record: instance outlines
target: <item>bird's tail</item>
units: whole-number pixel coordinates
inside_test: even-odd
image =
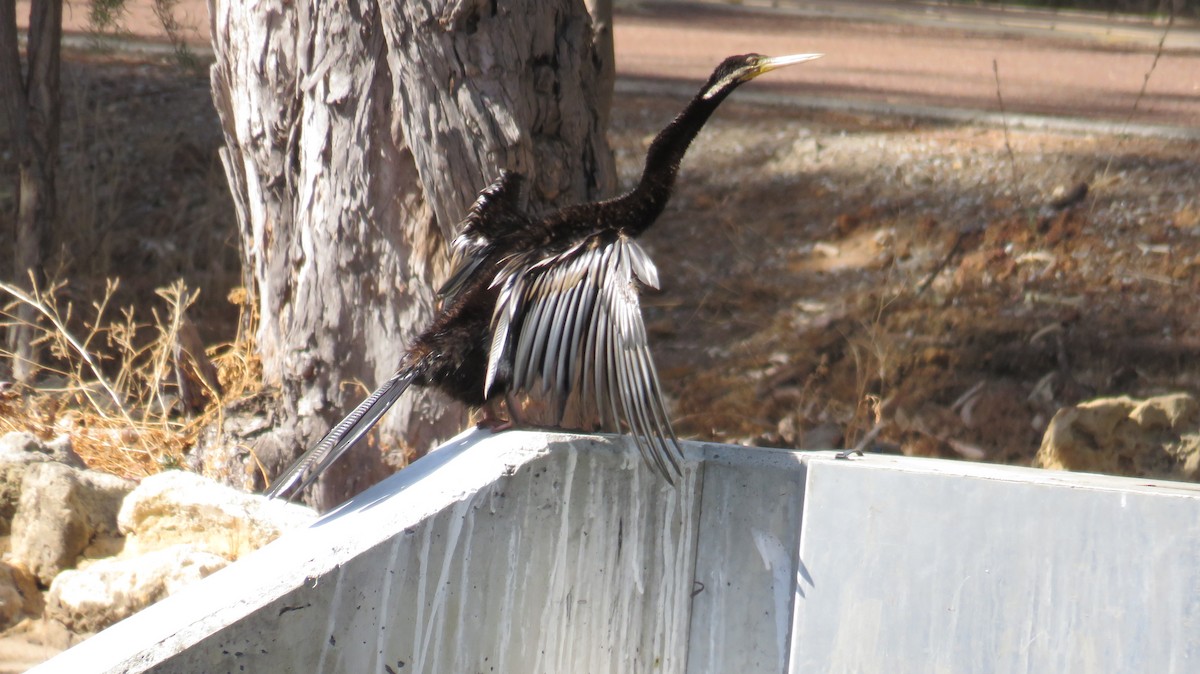
[[[294,495],[300,493],[311,484],[373,427],[407,389],[416,375],[416,369],[407,365],[397,372],[327,433],[319,443],[307,451],[281,475],[271,485],[265,493],[269,498],[277,498],[287,494]]]

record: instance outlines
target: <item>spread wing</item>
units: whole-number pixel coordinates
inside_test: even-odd
[[[625,235],[594,234],[557,253],[539,257],[537,251],[511,256],[492,284],[501,288],[493,317],[493,329],[485,391],[490,391],[498,377],[509,377],[510,391],[545,397],[556,410],[559,423],[572,396],[585,409],[595,409],[603,424],[615,429],[628,428],[647,463],[673,484],[680,471],[681,448],[670,424],[640,310],[638,283],[658,288],[657,270],[642,247]]]
[[[440,297],[447,297],[461,290],[487,256],[497,239],[522,227],[528,220],[519,207],[521,188],[525,178],[520,174],[503,169],[495,181],[481,191],[460,225],[460,232],[451,244],[452,270],[450,277],[437,292]]]

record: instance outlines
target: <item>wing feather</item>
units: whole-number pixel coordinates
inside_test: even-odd
[[[579,311],[576,316],[572,332],[569,337],[570,349],[569,360],[573,368],[573,376],[569,383],[572,390],[579,392],[580,403],[582,408],[587,409],[590,381],[588,377],[589,370],[582,354],[586,346],[585,341],[590,334],[588,329],[592,322],[594,311],[596,293],[591,290],[592,279],[584,277],[580,283]]]
[[[492,339],[490,344],[484,391],[485,398],[489,396],[499,373],[500,363],[510,361],[508,355],[510,326],[520,305],[520,297],[515,294],[516,280],[509,276],[498,294],[498,299],[493,319]]]
[[[481,191],[458,227],[459,232],[450,246],[452,264],[449,277],[437,292],[439,297],[444,298],[457,294],[469,281],[488,256],[496,239],[500,236],[529,226],[528,219],[521,210],[519,204],[524,176],[513,171],[501,170],[497,178]]]
[[[543,392],[547,391],[552,385],[556,391],[568,391],[568,373],[565,358],[570,349],[568,342],[570,335],[574,332],[573,325],[580,306],[580,295],[585,286],[573,277],[578,261],[573,259],[570,263],[562,290],[563,298],[559,305],[549,337],[549,342],[541,373]]]
[[[574,399],[582,408],[593,410],[606,427],[629,432],[647,464],[672,482],[680,473],[681,450],[669,419],[641,314],[638,284],[657,287],[658,272],[646,252],[629,236],[598,233],[584,238],[554,254],[530,253],[513,257],[502,272],[502,288],[493,317],[493,339],[489,357],[489,387],[492,372],[503,370],[505,358],[511,365],[513,391],[549,401],[555,411],[555,423],[561,422],[569,400]]]
[[[560,333],[555,337],[557,357],[553,360],[547,359],[549,367],[545,368],[543,372],[544,381],[553,383],[554,391],[571,391],[575,376],[576,363],[570,356],[573,351],[571,341],[573,335],[577,332],[576,325],[580,320],[580,314],[582,310],[582,295],[586,287],[585,283],[579,282],[570,289],[567,304],[568,309],[560,326]],[[561,423],[569,395],[563,395],[557,401],[557,422]]]

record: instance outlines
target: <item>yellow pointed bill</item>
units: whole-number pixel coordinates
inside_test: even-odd
[[[764,73],[784,67],[817,59],[825,55],[821,53],[808,53],[804,54],[796,54],[778,57],[768,58],[761,62],[757,71],[755,77]]]

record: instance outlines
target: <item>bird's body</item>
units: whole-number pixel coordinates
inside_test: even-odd
[[[435,387],[462,403],[485,410],[485,422],[495,424],[497,403],[508,398],[510,415],[518,410],[512,399],[524,396],[542,400],[551,412],[550,424],[559,425],[569,405],[592,411],[605,427],[630,430],[646,462],[670,482],[680,473],[680,449],[669,422],[641,317],[637,291],[643,286],[658,287],[657,270],[635,239],[659,217],[670,198],[678,168],[689,145],[714,110],[735,87],[769,70],[819,57],[809,54],[774,59],[752,54],[725,59],[699,93],[652,142],[641,179],[632,190],[614,199],[565,207],[542,216],[529,215],[520,208],[522,176],[505,170],[474,202],[452,246],[456,265],[442,291],[444,305],[429,327],[414,340],[396,373],[275,481],[268,493],[277,497],[299,483],[302,490],[376,423],[410,384]]]

